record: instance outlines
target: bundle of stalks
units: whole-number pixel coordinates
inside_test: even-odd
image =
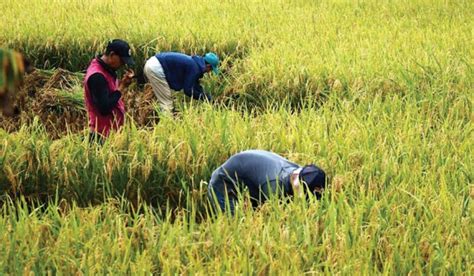
[[[151,126],[159,121],[158,108],[156,102],[156,98],[150,85],[146,85],[143,92],[137,91],[131,91],[127,93],[124,93],[124,101],[127,108],[127,112],[133,119],[138,126]]]
[[[20,89],[17,96],[16,111],[17,115],[10,117],[0,117],[0,124],[2,128],[10,132],[16,131],[23,125],[30,125],[36,115],[39,117],[42,124],[45,126],[52,138],[57,138],[64,134],[69,130],[73,132],[81,131],[84,128],[86,116],[82,93],[79,85],[81,81],[81,75],[60,69],[53,71],[38,70],[25,77],[25,84]]]
[[[86,112],[82,95],[82,91],[75,89],[69,91],[68,90],[52,89],[42,89],[32,107],[32,113],[40,117],[41,121],[52,138],[58,138],[70,131],[74,133],[82,131],[86,125]]]
[[[68,90],[72,89],[77,86],[81,86],[82,84],[83,75],[79,73],[75,73],[59,68],[54,71],[54,72],[45,84],[44,89],[58,88],[59,89],[64,90]]]

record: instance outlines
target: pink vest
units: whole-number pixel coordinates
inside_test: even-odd
[[[103,75],[107,81],[109,93],[116,91],[118,86],[118,80],[113,77],[97,60],[95,57],[91,62],[87,70],[84,80],[84,92],[86,106],[89,118],[89,125],[91,132],[95,132],[107,137],[111,130],[117,130],[124,124],[125,108],[122,98],[118,101],[117,106],[113,108],[111,114],[104,116],[100,114],[98,110],[94,107],[87,83],[88,79],[92,74],[99,73]]]

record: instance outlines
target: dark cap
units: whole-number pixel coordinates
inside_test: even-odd
[[[318,167],[314,165],[307,165],[305,166],[304,166],[299,174],[300,180],[306,183],[309,189],[309,190],[313,192],[316,188],[325,188],[326,184],[326,175],[324,171]]]
[[[112,51],[119,56],[122,60],[124,64],[130,65],[134,65],[135,63],[131,56],[132,51],[129,45],[126,41],[119,39],[115,39],[110,41],[109,42],[106,49],[109,54]]]

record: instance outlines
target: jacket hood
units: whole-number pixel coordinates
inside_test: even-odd
[[[204,58],[200,56],[192,56],[192,58],[196,63],[199,67],[201,71],[202,76],[205,73],[206,69],[206,64]]]

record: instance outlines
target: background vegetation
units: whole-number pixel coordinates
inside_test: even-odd
[[[20,49],[38,66],[46,69],[62,67],[75,72],[84,70],[92,57],[101,51],[108,39],[119,37],[130,41],[135,50],[138,71],[148,56],[158,51],[173,50],[191,53],[217,52],[223,58],[222,75],[205,77],[205,86],[218,100],[212,105],[178,100],[182,111],[179,119],[163,117],[157,125],[144,127],[130,119],[126,128],[109,139],[103,147],[91,147],[82,139],[87,132],[75,131],[56,139],[42,119],[31,116],[14,132],[8,131],[5,123],[0,130],[0,188],[3,194],[0,221],[0,267],[4,273],[54,272],[71,273],[153,273],[286,274],[317,273],[406,274],[410,273],[470,274],[474,272],[471,200],[474,196],[472,104],[473,86],[472,57],[473,1],[303,1],[146,1],[43,1],[3,0],[0,27],[0,46]],[[273,200],[255,212],[241,205],[234,217],[210,214],[205,197],[207,182],[213,170],[234,153],[251,148],[272,150],[300,164],[315,162],[327,171],[331,186],[321,201],[283,203]],[[79,82],[71,87],[53,87],[62,91],[81,91]],[[80,99],[60,93],[63,99]]]

